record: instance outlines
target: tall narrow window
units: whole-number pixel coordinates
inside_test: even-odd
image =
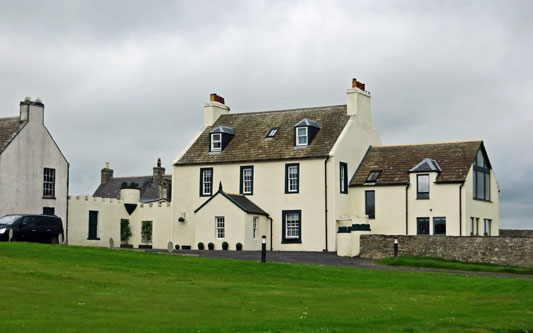
[[[152,221],[142,221],[141,226],[141,241],[146,244],[151,244],[152,242],[152,235],[153,231],[152,228],[153,224]]]
[[[373,191],[365,191],[365,213],[368,217],[370,219],[374,219],[375,217],[375,191],[371,190]]]
[[[308,128],[306,127],[297,127],[295,128],[296,132],[296,146],[303,146],[308,145]]]
[[[471,231],[470,235],[473,236],[474,236],[475,230],[475,218],[473,217],[471,217]]]
[[[222,145],[222,134],[220,133],[214,133],[212,134],[211,135],[211,151],[215,152],[220,151],[221,151]]]
[[[301,210],[294,210],[292,211],[282,211],[283,224],[282,229],[283,234],[282,243],[301,243]]]
[[[479,150],[475,159],[473,168],[474,172],[473,176],[474,184],[474,198],[481,200],[490,200],[490,171],[489,166],[481,150]]]
[[[446,235],[446,218],[444,217],[434,217],[433,219],[434,229],[433,234],[436,235]]]
[[[484,235],[487,236],[491,236],[491,219],[484,219]]]
[[[417,234],[420,235],[429,235],[429,218],[427,217],[420,217],[418,218],[417,219]]]
[[[479,218],[476,218],[476,236],[479,236]]]
[[[212,188],[213,178],[213,168],[201,168],[200,171],[200,196],[211,196],[213,187]]]
[[[285,189],[285,193],[298,193],[299,191],[299,164],[295,163],[297,164],[286,164],[286,170]]]
[[[55,196],[55,169],[49,168],[44,168],[44,172],[43,191],[43,197],[48,198],[54,198]]]
[[[425,174],[427,175],[417,175],[417,199],[428,199],[429,197],[429,175]]]
[[[253,239],[257,239],[257,230],[258,220],[258,216],[254,216],[253,219],[252,231],[252,235]]]
[[[253,193],[253,166],[242,166],[240,169],[240,193],[243,194],[248,195],[252,195]]]
[[[97,236],[98,232],[98,211],[89,211],[89,221],[88,236],[88,240],[100,240]]]
[[[348,177],[347,170],[347,163],[341,162],[340,163],[339,169],[340,171],[340,193],[347,194],[348,192],[348,182],[347,175]]]
[[[225,218],[222,216],[217,216],[216,218],[215,216],[216,230],[216,237],[217,239],[221,239],[225,238]]]

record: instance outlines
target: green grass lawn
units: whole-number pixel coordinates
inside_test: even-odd
[[[533,329],[533,281],[524,279],[479,277],[445,274],[400,272],[289,264],[267,263],[179,256],[119,250],[17,243],[0,243],[2,293],[0,299],[0,332],[84,331],[139,332],[299,331],[334,332],[374,331],[397,332],[429,331],[516,332]]]
[[[470,271],[477,271],[499,273],[526,274],[533,275],[533,269],[488,264],[470,263],[446,260],[437,258],[406,256],[399,256],[396,260],[392,257],[385,258],[378,261],[379,264],[398,266],[414,267],[435,268]]]

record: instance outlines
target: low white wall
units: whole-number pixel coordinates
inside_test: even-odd
[[[121,219],[128,219],[132,233],[128,243],[132,245],[136,248],[144,244],[141,240],[141,227],[142,221],[152,221],[152,248],[166,249],[171,238],[171,231],[172,227],[170,218],[171,214],[171,210],[170,203],[164,202],[145,204],[137,203],[137,207],[131,215],[128,214],[124,206],[124,201],[115,199],[81,196],[74,196],[69,198],[69,244],[73,245],[96,246],[105,247],[109,246],[109,239],[113,238],[116,247],[120,246],[120,225]],[[98,217],[97,240],[88,240],[89,220],[89,211],[98,211]]]
[[[366,234],[370,234],[370,231],[352,231],[348,233],[337,233],[337,255],[345,257],[354,257],[360,255],[360,236]]]

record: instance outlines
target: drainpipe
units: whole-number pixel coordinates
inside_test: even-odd
[[[327,216],[328,212],[327,201],[327,163],[329,159],[329,156],[327,156],[324,162],[324,182],[325,186],[324,187],[325,207],[325,247],[324,252],[328,252],[328,220]]]
[[[460,187],[459,188],[459,232],[460,230],[459,236],[462,236],[462,188],[464,184],[465,183],[461,183]]]
[[[273,251],[272,245],[273,247],[273,242],[272,238],[273,234],[272,227],[273,229],[273,219],[269,216],[266,217],[270,220],[270,251]]]
[[[405,198],[406,206],[406,237],[408,234],[408,191],[410,184],[408,183],[406,187],[406,194]]]

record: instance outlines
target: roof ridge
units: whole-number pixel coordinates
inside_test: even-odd
[[[303,111],[306,110],[314,110],[328,108],[341,107],[345,107],[346,105],[347,104],[342,104],[340,105],[330,105],[315,107],[302,108],[288,109],[277,110],[265,111],[257,111],[247,112],[237,113],[233,113],[222,115],[223,116],[243,115],[254,114],[268,113],[283,112]]]
[[[375,148],[398,147],[413,146],[433,145],[446,144],[467,143],[480,143],[484,141],[482,140],[465,140],[461,141],[457,141],[437,142],[422,143],[410,144],[388,145],[373,145],[370,147]]]
[[[153,177],[153,175],[148,175],[144,176],[125,176],[117,177],[113,177],[110,179],[115,179],[132,178],[138,178]],[[163,177],[167,176],[171,176],[171,174],[167,174],[163,175]]]

